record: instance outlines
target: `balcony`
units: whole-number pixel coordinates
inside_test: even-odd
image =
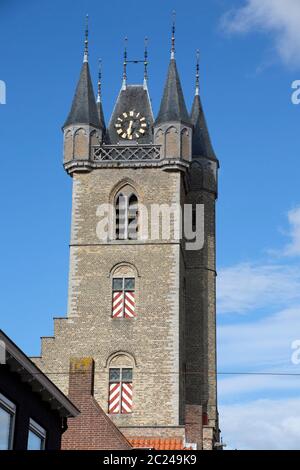
[[[161,160],[161,154],[160,152],[161,146],[153,145],[134,145],[130,146],[108,145],[104,145],[102,146],[93,146],[92,148],[91,157],[94,162],[132,162],[134,161],[139,162],[156,161]]]

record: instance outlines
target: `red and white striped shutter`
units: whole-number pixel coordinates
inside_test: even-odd
[[[120,413],[120,408],[121,388],[121,384],[119,383],[111,383],[109,389],[109,413],[111,414],[115,414]]]
[[[124,414],[133,412],[132,411],[132,383],[123,383],[122,386],[122,413]]]
[[[123,317],[123,308],[124,292],[122,291],[117,291],[113,292],[113,297],[112,316],[114,318],[119,318]]]
[[[135,308],[135,293],[133,292],[125,292],[125,304],[124,308],[125,318],[131,318],[136,317]]]

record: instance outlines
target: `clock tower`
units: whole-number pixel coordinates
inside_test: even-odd
[[[175,29],[173,25],[171,55],[165,85],[158,115],[154,117],[148,90],[147,55],[145,51],[143,84],[133,85],[127,81],[127,51],[124,57],[123,81],[110,119],[106,127],[101,99],[101,73],[99,75],[97,100],[94,95],[88,60],[88,35],[86,31],[84,59],[71,110],[63,127],[64,139],[64,167],[73,182],[68,308],[67,317],[54,319],[54,336],[42,338],[42,354],[35,361],[51,378],[63,392],[68,393],[68,371],[71,358],[92,357],[95,363],[94,394],[99,404],[129,440],[148,436],[158,438],[179,438],[202,449],[213,449],[219,439],[216,387],[216,330],[215,203],[217,195],[217,175],[218,163],[211,144],[199,95],[199,66],[197,62],[196,89],[191,114],[187,110],[175,58]],[[175,234],[175,228],[168,237],[160,227],[166,217],[170,225],[175,219],[173,208],[184,210],[188,204],[193,208],[193,228],[197,225],[198,204],[204,207],[204,244],[196,250],[189,249],[186,239]],[[105,208],[107,234],[103,238],[101,230]],[[146,237],[141,229],[142,219],[149,232]]]

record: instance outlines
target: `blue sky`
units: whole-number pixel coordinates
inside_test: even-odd
[[[300,107],[291,103],[291,83],[300,77],[300,4],[298,0],[208,0],[139,2],[135,0],[102,2],[92,0],[74,1],[0,0],[0,77],[7,85],[7,105],[0,105],[0,147],[2,178],[0,189],[1,232],[0,297],[1,328],[29,354],[39,354],[41,335],[52,335],[53,329],[52,316],[62,316],[66,313],[71,199],[71,180],[62,170],[62,136],[60,128],[69,110],[82,60],[84,16],[90,14],[90,63],[95,82],[98,56],[103,59],[103,102],[107,121],[121,84],[123,38],[127,34],[129,57],[142,57],[144,36],[149,36],[149,84],[154,110],[158,110],[169,57],[170,13],[175,7],[177,16],[176,56],[187,103],[191,107],[194,85],[195,49],[201,49],[201,94],[213,143],[221,165],[218,210],[218,266],[219,372],[285,372],[300,373],[300,367],[291,363],[291,343],[300,338],[300,250],[299,129]],[[219,400],[224,440],[233,448],[300,448],[300,377],[238,376],[219,376]],[[141,81],[143,69],[131,65],[128,75],[131,82]]]

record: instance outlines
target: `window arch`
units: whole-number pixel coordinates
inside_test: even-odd
[[[164,143],[164,134],[162,130],[163,129],[159,129],[156,133],[155,138],[155,143],[158,145],[163,145]]]
[[[87,154],[88,148],[88,141],[86,133],[84,129],[82,128],[81,128],[76,131],[74,138],[74,149],[75,157],[78,158],[85,158]]]
[[[114,271],[112,279],[112,318],[115,319],[125,318],[126,319],[131,319],[136,317],[136,283],[135,272],[131,267],[127,266],[121,266]]]
[[[127,414],[132,413],[133,397],[133,365],[134,363],[132,359],[128,354],[122,353],[118,353],[113,356],[109,362],[109,382],[108,405],[108,410],[109,414]]]
[[[96,130],[93,130],[90,134],[90,143],[91,147],[94,146],[99,146],[100,142],[99,134],[98,133]]]
[[[167,130],[166,135],[166,156],[169,157],[175,157],[179,156],[179,142],[177,129],[173,126]]]
[[[188,160],[190,157],[190,140],[188,128],[187,130],[186,128],[182,130],[181,134],[181,138],[182,156],[183,158]]]
[[[130,185],[125,185],[117,194],[115,200],[115,234],[117,240],[137,240],[138,236],[138,198],[134,190]]]
[[[72,159],[73,157],[73,136],[71,130],[69,130],[65,133],[64,148],[64,157],[65,161],[68,161]]]

